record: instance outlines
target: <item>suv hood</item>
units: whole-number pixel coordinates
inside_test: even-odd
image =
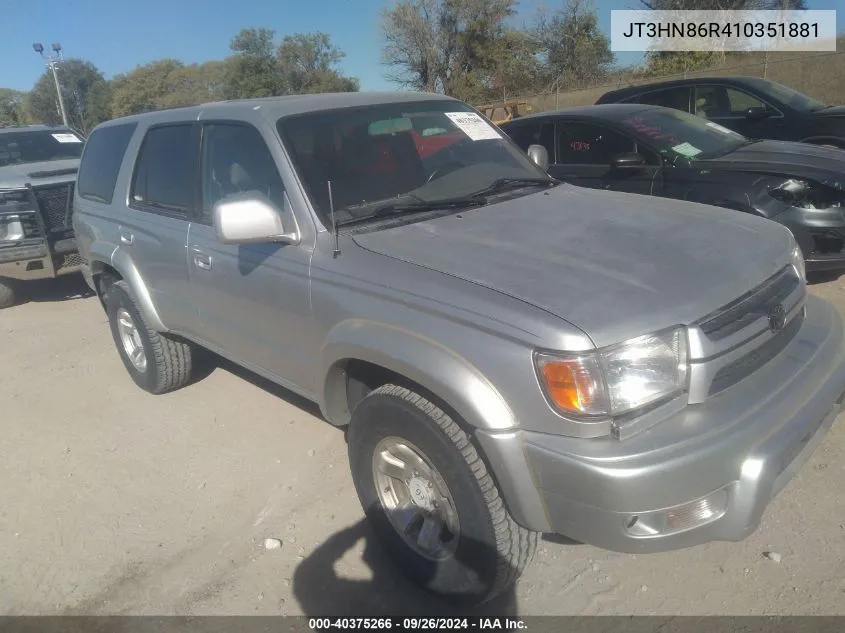
[[[701,166],[709,164],[724,169],[770,173],[821,180],[830,178],[841,179],[845,171],[845,151],[839,149],[804,143],[768,140],[762,140],[739,148],[726,155],[713,159],[698,161],[694,164]]]
[[[34,186],[75,180],[80,161],[78,158],[57,160],[0,166],[0,189],[17,188],[24,188],[28,183]]]
[[[565,184],[553,189],[444,217],[352,236],[357,244],[371,251],[488,287],[550,312],[586,332],[598,348],[677,324],[689,324],[726,304],[767,279],[790,261],[791,235],[782,225],[742,213],[688,202],[587,189]]]

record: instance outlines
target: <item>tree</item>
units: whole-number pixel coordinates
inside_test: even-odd
[[[505,22],[515,11],[516,0],[402,0],[392,8],[384,11],[382,26],[384,35],[383,62],[388,68],[385,77],[402,86],[429,92],[440,92],[466,100],[484,99],[494,93],[497,76],[501,79],[507,66],[502,63],[502,56],[508,49],[508,41],[512,44],[516,42]]]
[[[541,14],[534,28],[533,33],[544,61],[549,81],[559,81],[564,86],[576,86],[603,79],[616,59],[611,50],[609,38],[600,30],[596,13],[589,0],[568,0],[563,8],[550,14]]]
[[[211,61],[200,64],[181,65],[170,72],[166,79],[167,92],[158,99],[157,103],[159,107],[170,107],[194,105],[222,99],[225,82],[226,63],[222,61]]]
[[[116,76],[112,81],[111,115],[115,117],[123,116],[151,111],[160,107],[159,101],[169,91],[168,77],[175,70],[182,67],[182,63],[174,59],[162,59],[137,67],[128,73]]]
[[[98,124],[109,118],[110,88],[102,73],[90,62],[78,59],[66,59],[57,70],[63,98],[70,126],[86,135]],[[32,118],[45,124],[61,124],[61,118],[52,71],[47,70],[39,79],[28,96],[28,108]]]
[[[524,31],[516,29],[508,29],[496,43],[495,61],[492,73],[492,84],[497,96],[501,95],[503,99],[516,95],[524,94],[534,89],[543,78],[545,74],[544,68],[537,55],[539,47],[535,39]]]
[[[328,92],[354,92],[359,90],[359,83],[357,79],[346,77],[336,68],[346,54],[333,45],[329,35],[321,32],[307,34],[297,34],[284,37],[278,49],[277,56],[281,81],[285,94],[298,94]]]
[[[346,77],[336,68],[346,54],[333,45],[329,36],[322,32],[290,35],[284,37],[277,49],[274,43],[275,32],[270,29],[243,29],[233,39],[230,47],[234,54],[226,60],[226,65],[223,92],[225,98],[246,98],[334,91],[356,91],[360,88],[357,79]]]
[[[4,88],[0,88],[0,127],[5,126],[18,126],[27,123],[27,114],[25,108],[25,93],[16,90]]]
[[[222,98],[226,64],[221,61],[214,61],[201,64],[185,65],[176,59],[162,59],[137,67],[129,73],[116,76],[112,81],[111,114],[116,117],[145,112],[163,108],[194,105]]]
[[[264,97],[283,94],[284,91],[275,53],[274,39],[276,31],[260,27],[241,30],[232,40],[230,45],[233,55],[227,59],[224,92],[226,99]]]

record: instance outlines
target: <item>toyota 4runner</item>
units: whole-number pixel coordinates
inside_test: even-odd
[[[76,247],[71,224],[71,217],[74,183],[84,143],[83,139],[71,130],[63,127],[29,126],[0,128],[0,309],[13,305],[15,301],[15,285],[22,281],[55,277],[81,271],[81,260]]]
[[[749,215],[687,202],[584,189],[553,180],[488,121],[462,102],[438,95],[354,93],[286,97],[217,103],[132,116],[102,124],[92,132],[83,155],[74,202],[74,227],[92,286],[104,302],[116,348],[136,385],[156,395],[183,386],[191,377],[197,349],[209,349],[315,402],[330,423],[346,428],[351,471],[362,506],[387,549],[406,572],[433,592],[471,601],[487,600],[510,585],[533,557],[538,533],[556,532],[602,548],[635,553],[666,551],[716,540],[739,541],[755,530],[765,509],[818,445],[841,407],[845,381],[842,319],[830,304],[807,293],[801,253],[786,227]]]

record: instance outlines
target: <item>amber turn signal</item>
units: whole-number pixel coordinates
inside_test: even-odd
[[[600,414],[604,412],[600,373],[594,360],[589,357],[575,357],[571,358],[539,358],[538,367],[548,397],[559,410],[582,414]]]

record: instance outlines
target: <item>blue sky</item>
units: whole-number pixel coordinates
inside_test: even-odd
[[[188,63],[224,58],[229,53],[228,44],[234,34],[242,28],[262,26],[275,29],[278,36],[289,33],[322,31],[330,34],[335,44],[347,53],[343,66],[345,73],[360,78],[364,90],[389,89],[393,86],[382,77],[380,25],[381,12],[394,4],[391,0],[146,0],[140,2],[125,2],[121,0],[0,0],[0,13],[3,23],[0,44],[0,87],[29,90],[44,68],[42,60],[32,49],[32,42],[41,41],[49,51],[50,42],[59,41],[67,55],[92,61],[108,78],[155,59],[174,57]],[[602,28],[609,33],[610,10],[639,8],[638,0],[595,0]],[[521,0],[516,23],[529,22],[540,4],[552,7],[560,6],[563,0]],[[808,0],[811,9],[839,9],[840,32],[845,22],[845,0]],[[617,56],[620,62],[629,63],[641,57],[636,52]]]

